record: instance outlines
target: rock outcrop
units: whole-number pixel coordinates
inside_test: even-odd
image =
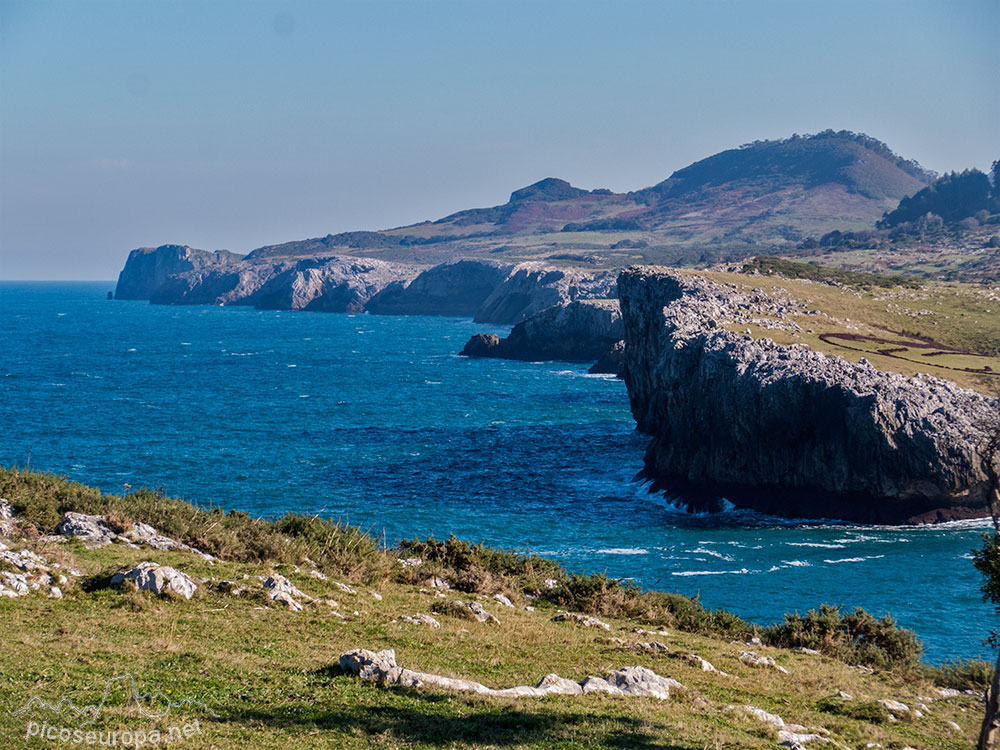
[[[476,322],[503,325],[513,325],[552,306],[564,306],[573,301],[585,299],[610,299],[615,297],[616,276],[613,272],[587,273],[553,268],[538,262],[528,262],[517,265],[507,277],[488,297],[476,313],[474,318]]]
[[[645,474],[698,509],[717,509],[723,497],[739,506],[790,517],[831,518],[883,523],[930,522],[985,515],[988,486],[985,461],[978,448],[985,442],[984,429],[997,409],[997,400],[932,377],[913,378],[877,370],[865,361],[853,363],[799,346],[780,346],[767,339],[753,340],[721,327],[736,320],[753,301],[734,288],[686,274],[657,269],[632,268],[619,277],[619,293],[625,331],[625,379],[638,429],[652,436],[645,458]]]
[[[460,354],[472,357],[491,357],[531,361],[563,360],[568,361],[593,361],[600,358],[622,339],[624,332],[617,300],[586,300],[572,302],[546,309],[517,324],[506,338],[501,339],[493,334],[478,334],[472,337]]]
[[[463,317],[472,317],[513,269],[513,265],[490,261],[461,260],[456,262],[440,264],[424,271],[411,281],[402,280],[391,283],[371,299],[367,305],[367,310],[374,314],[403,315],[433,315]]]
[[[119,586],[130,583],[140,590],[146,590],[162,596],[172,595],[181,597],[185,599],[191,599],[197,591],[197,586],[193,580],[185,574],[169,566],[163,566],[156,563],[147,561],[127,570],[116,573],[112,576],[110,581],[112,585]]]
[[[633,666],[611,672],[606,678],[591,676],[579,683],[555,674],[546,674],[536,686],[521,686],[499,689],[494,689],[473,681],[414,671],[397,665],[394,650],[389,649],[377,652],[361,649],[356,649],[342,654],[339,659],[340,668],[346,673],[383,684],[394,684],[414,688],[435,687],[496,697],[544,697],[548,695],[583,695],[599,693],[630,697],[651,697],[666,701],[673,689],[686,690],[684,686],[675,680],[663,677],[645,667]]]

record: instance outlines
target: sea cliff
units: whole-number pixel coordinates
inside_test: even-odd
[[[620,275],[618,285],[625,332],[624,375],[637,428],[651,436],[643,472],[661,488],[679,493],[694,509],[713,510],[730,503],[790,517],[831,518],[880,523],[931,522],[986,515],[988,484],[983,448],[986,430],[997,411],[997,400],[937,378],[907,376],[877,370],[864,360],[857,364],[798,346],[781,346],[765,338],[755,340],[724,328],[759,313],[761,300],[732,287],[666,269],[630,268]]]
[[[210,252],[177,245],[132,250],[118,279],[115,299],[148,300],[155,304],[192,304],[241,305],[267,309],[386,314],[472,316],[479,322],[511,326],[547,308],[579,300],[614,297],[616,278],[611,272],[589,273],[529,262],[515,265],[488,260],[458,260],[429,267],[384,261],[350,255],[327,254],[315,257],[277,256],[272,254],[241,256],[223,251]]]

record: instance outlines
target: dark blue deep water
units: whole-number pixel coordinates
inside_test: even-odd
[[[763,624],[826,602],[890,613],[921,636],[930,660],[990,655],[982,641],[994,624],[993,612],[981,600],[969,550],[978,544],[984,524],[899,528],[801,525],[738,513],[712,517],[688,517],[632,479],[641,466],[645,439],[634,432],[624,385],[575,365],[463,359],[456,355],[468,337],[485,327],[457,319],[253,311],[245,308],[163,307],[104,299],[112,284],[0,284],[0,463],[24,465],[31,449],[31,465],[115,492],[124,484],[161,486],[170,494],[269,516],[292,510],[348,519],[388,538],[447,534],[552,556],[572,568],[633,579],[643,586],[700,595],[706,606],[727,608]]]

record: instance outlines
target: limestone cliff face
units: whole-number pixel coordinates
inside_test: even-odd
[[[645,457],[645,474],[700,509],[714,509],[722,496],[738,505],[790,517],[835,518],[872,522],[938,521],[986,514],[987,468],[979,451],[985,440],[984,429],[998,409],[996,400],[933,377],[914,378],[879,371],[866,362],[855,364],[799,346],[780,346],[767,339],[755,341],[720,328],[726,322],[739,322],[755,302],[732,288],[684,274],[633,267],[619,277],[619,292],[625,331],[624,376],[637,426],[652,437]]]
[[[616,274],[609,272],[592,274],[553,268],[537,262],[518,264],[509,275],[489,296],[475,314],[475,322],[505,325],[517,323],[541,311],[554,306],[564,306],[573,301],[587,299],[606,299],[615,297]]]
[[[229,253],[211,253],[178,246],[163,246],[158,248],[133,250],[119,278],[116,294],[117,299],[148,299],[155,304],[191,304],[246,305],[261,309],[304,310],[339,312],[362,312],[370,299],[391,284],[405,282],[415,277],[419,269],[410,266],[351,256],[330,256],[324,258],[273,262],[247,260]]]
[[[461,353],[466,356],[503,358],[530,361],[560,360],[567,361],[595,361],[604,355],[623,337],[623,326],[617,300],[583,300],[548,308],[517,324],[506,338],[502,339],[492,334],[473,336]]]
[[[164,245],[156,248],[141,248],[131,251],[116,285],[115,298],[125,300],[147,299],[173,275],[188,272],[224,266],[239,260],[242,256],[224,251],[209,252],[178,245]]]
[[[413,277],[416,272],[415,268],[380,261],[344,256],[338,256],[330,259],[300,261],[277,271],[247,301],[259,309],[296,310],[357,313],[363,312],[368,301],[389,284]]]
[[[371,299],[367,306],[368,311],[374,314],[405,315],[437,315],[463,317],[472,317],[513,269],[513,265],[489,261],[471,260],[463,260],[455,262],[441,264],[424,271],[411,281],[398,281],[390,284]]]

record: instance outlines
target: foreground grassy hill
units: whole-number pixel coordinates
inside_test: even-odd
[[[696,601],[677,595],[643,593],[602,576],[571,575],[551,561],[462,543],[413,540],[387,550],[362,532],[321,519],[291,515],[271,522],[194,506],[146,490],[113,496],[49,475],[1,469],[0,497],[9,499],[14,518],[5,522],[0,578],[53,576],[36,591],[0,600],[0,631],[5,634],[0,667],[0,745],[36,748],[43,740],[27,736],[30,723],[132,733],[181,725],[193,729],[184,746],[212,748],[418,747],[775,748],[780,730],[755,708],[803,726],[811,747],[966,748],[978,732],[981,698],[955,689],[980,688],[988,669],[974,663],[936,670],[922,665],[913,635],[859,612],[845,616],[828,609],[760,631],[727,612],[707,612]],[[436,689],[381,686],[341,672],[337,655],[354,648],[395,649],[398,663],[412,669],[479,681],[494,688],[534,683],[551,671],[574,680],[637,664],[684,684],[666,700],[593,695],[500,699]],[[159,549],[119,536],[105,544],[55,534],[64,512],[101,514],[105,528],[126,536],[146,523],[177,542],[195,546],[214,560],[185,549]],[[146,561],[172,566],[198,583],[192,600],[110,585],[112,573]],[[294,612],[268,596],[262,577],[286,575],[304,608]],[[32,696],[54,704],[67,697],[78,707],[99,702],[107,684],[108,691],[98,715],[26,705]],[[499,621],[481,623],[448,601],[478,602]],[[128,673],[149,696],[142,699],[143,716],[118,677]],[[562,609],[602,619],[603,626],[553,618]],[[740,656],[745,650],[774,659],[777,666],[752,666]],[[440,627],[404,620],[417,615],[433,616]],[[710,661],[719,671],[705,671],[690,655]],[[61,598],[45,593],[58,581]]]

